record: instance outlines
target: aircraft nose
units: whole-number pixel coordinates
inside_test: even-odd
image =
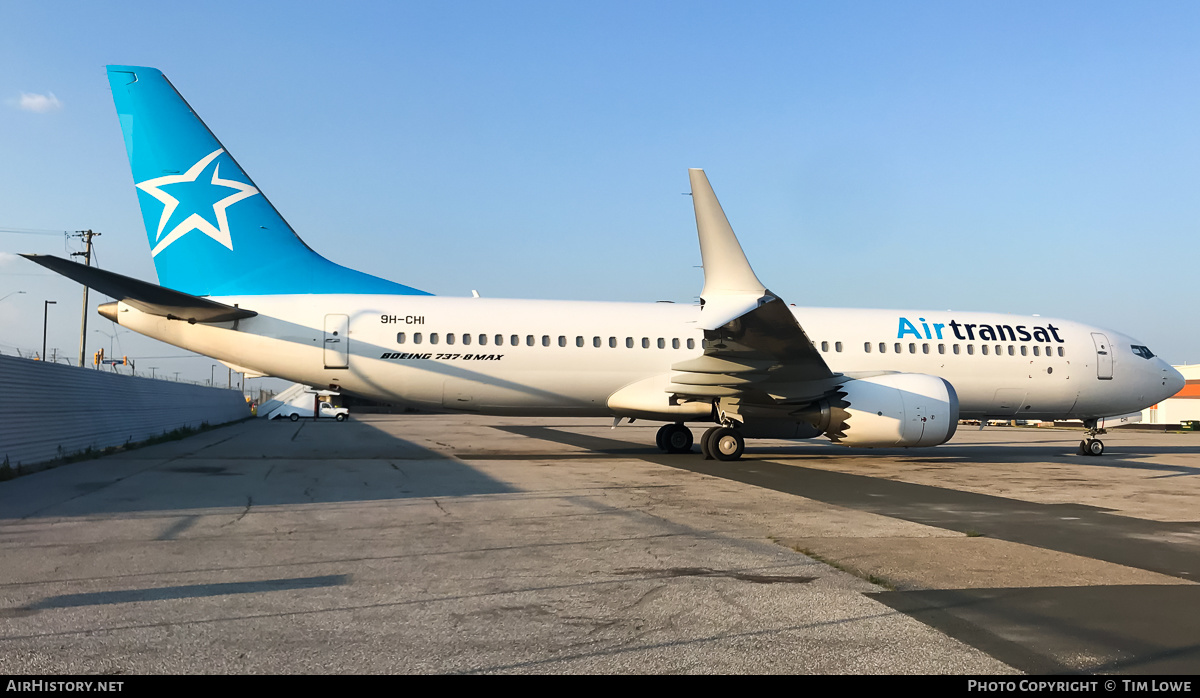
[[[1160,399],[1166,399],[1175,395],[1183,389],[1186,383],[1185,379],[1179,371],[1163,362],[1162,372],[1163,376],[1163,397]]]

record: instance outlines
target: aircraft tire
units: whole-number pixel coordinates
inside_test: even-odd
[[[722,427],[709,427],[702,435],[700,442],[700,448],[705,460],[711,460],[715,458],[712,445],[712,436]]]
[[[724,461],[734,461],[740,459],[744,452],[745,444],[744,439],[736,429],[721,426],[710,438],[710,450],[716,459]]]
[[[664,433],[663,442],[668,453],[683,453],[690,452],[694,442],[694,438],[690,429],[682,424],[670,424]]]
[[[1104,448],[1102,441],[1095,439],[1091,439],[1086,442],[1086,448],[1088,455],[1095,456],[1099,456],[1103,454]]]
[[[671,424],[665,424],[656,432],[656,445],[658,449],[664,452],[667,452],[666,437],[667,432],[675,425]]]

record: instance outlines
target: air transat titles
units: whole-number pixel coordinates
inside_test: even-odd
[[[948,326],[953,332],[955,338],[961,341],[1017,341],[1043,343],[1066,343],[1059,333],[1059,329],[1051,324],[1044,326],[1008,325],[976,323],[961,323],[954,319],[947,323],[928,323],[925,318],[918,318],[920,329],[906,317],[899,317],[897,340],[909,336],[918,339],[949,339],[943,336],[943,330]]]

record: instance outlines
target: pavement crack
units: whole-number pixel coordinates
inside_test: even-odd
[[[796,584],[801,584],[813,581],[817,577],[811,576],[789,575],[773,575],[753,574],[728,570],[717,570],[706,568],[677,567],[673,568],[658,569],[636,568],[618,571],[614,573],[623,576],[641,576],[648,579],[657,579],[691,577],[720,577],[760,584],[775,584],[779,583]]]
[[[239,522],[248,514],[253,504],[253,500],[251,496],[248,496],[246,505],[240,515],[239,515],[233,520],[221,526],[223,527],[229,526]]]

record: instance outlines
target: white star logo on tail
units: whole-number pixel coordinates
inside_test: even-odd
[[[213,210],[218,226],[214,227],[209,221],[197,213],[193,213],[164,235],[164,228],[180,203],[178,199],[161,190],[162,186],[179,183],[194,182],[210,163],[225,150],[218,149],[203,158],[183,174],[169,175],[144,181],[135,186],[164,204],[158,227],[155,245],[151,255],[156,256],[174,242],[193,230],[198,230],[229,249],[233,249],[227,218],[226,208],[259,192],[254,186],[231,180],[224,180],[219,177],[219,163],[214,169],[211,184],[236,190],[233,194],[213,204]]]

